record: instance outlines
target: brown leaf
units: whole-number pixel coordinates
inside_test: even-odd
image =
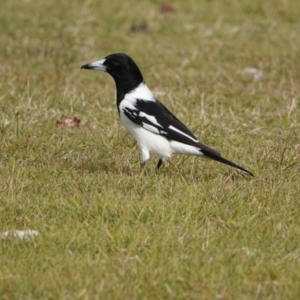
[[[66,127],[70,128],[75,127],[79,128],[80,123],[80,119],[76,118],[77,117],[70,118],[66,116],[63,115],[60,120],[57,121],[57,126],[62,127]]]

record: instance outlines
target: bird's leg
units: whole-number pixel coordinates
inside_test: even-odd
[[[145,160],[140,163],[140,168],[143,169],[145,165],[149,162],[149,159]]]
[[[158,161],[156,168],[156,170],[157,172],[162,164],[163,160],[160,158]]]
[[[148,162],[150,158],[150,155],[148,150],[143,148],[141,148],[141,163],[140,165],[142,170],[143,168]]]

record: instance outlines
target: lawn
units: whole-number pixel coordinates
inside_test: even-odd
[[[25,239],[10,236],[0,241],[0,299],[195,299],[254,300],[300,299],[300,112],[299,108],[300,56],[300,2],[292,0],[240,1],[195,0],[175,1],[162,8],[160,1],[113,1],[1,0],[0,17],[0,232],[11,230],[37,230],[40,235]],[[126,52],[137,62],[149,87],[159,99],[190,128],[201,141],[221,152],[223,156],[241,165],[255,174],[254,178],[242,175],[226,165],[193,157],[175,156],[155,174],[156,156],[141,173],[138,147],[120,123],[115,102],[115,84],[108,74],[79,69],[81,65],[104,57],[115,52]],[[68,128],[55,124],[63,115],[80,118],[80,128]]]

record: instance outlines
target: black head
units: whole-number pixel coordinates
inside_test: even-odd
[[[106,68],[106,72],[110,74],[115,80],[118,79],[124,80],[129,77],[133,77],[138,83],[142,83],[143,79],[142,75],[139,69],[133,59],[127,55],[122,53],[115,53],[117,54],[112,54],[105,57],[104,65]]]
[[[125,94],[133,90],[140,84],[144,81],[141,73],[139,69],[133,59],[126,54],[122,53],[116,53],[106,56],[104,59],[87,64],[82,66],[81,68],[88,69],[105,71],[111,75],[115,81],[117,90],[117,97],[124,97]]]

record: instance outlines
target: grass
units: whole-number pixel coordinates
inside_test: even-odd
[[[300,298],[299,275],[300,250],[299,185],[300,122],[299,101],[299,22],[300,3],[290,0],[262,1],[200,1],[192,0],[172,2],[176,12],[163,14],[158,1],[128,1],[120,3],[109,1],[21,1],[3,0],[0,16],[0,130],[1,134],[0,155],[0,230],[39,230],[40,236],[25,241],[11,237],[0,242],[0,299],[296,299]],[[242,165],[255,174],[255,178],[243,177],[227,166],[191,157],[175,156],[163,166],[158,175],[153,172],[156,162],[154,157],[142,174],[139,169],[139,153],[134,141],[119,123],[114,97],[115,89],[112,79],[106,74],[79,70],[82,64],[101,58],[113,52],[126,52],[134,58],[140,67],[149,86],[161,101],[183,121],[205,143],[218,149],[225,157]],[[57,128],[55,124],[62,114],[81,118],[81,129]],[[250,66],[263,71],[263,79],[256,82],[242,70]],[[152,33],[130,33],[131,25],[146,24]]]

